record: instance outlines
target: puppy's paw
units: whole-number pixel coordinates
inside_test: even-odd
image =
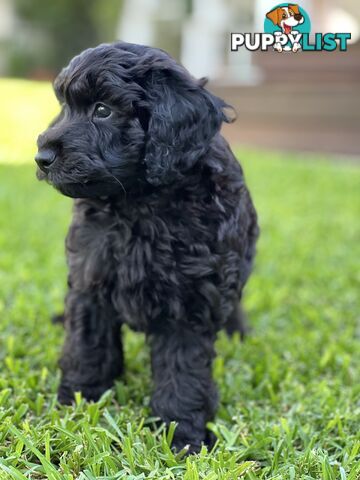
[[[184,455],[188,455],[195,454],[199,453],[204,444],[209,450],[214,446],[216,440],[216,436],[210,431],[206,430],[204,435],[195,436],[187,437],[183,435],[176,435],[176,431],[172,444],[172,448],[177,452],[183,451]]]
[[[61,383],[58,389],[58,393],[57,398],[58,398],[58,402],[63,405],[71,405],[74,401],[74,391],[70,386],[70,385],[65,383]]]
[[[279,43],[275,43],[273,48],[275,48],[273,49],[280,53],[283,51],[282,45]]]
[[[74,385],[64,382],[62,382],[59,387],[58,392],[58,400],[60,404],[69,405],[74,403],[75,392],[80,392],[83,398],[88,401],[98,401],[105,391],[112,387],[108,385],[78,385]]]
[[[292,49],[294,53],[295,53],[301,50],[301,44],[299,43],[294,43],[293,48],[294,49]]]
[[[186,441],[186,439],[174,438],[173,442],[172,443],[172,448],[175,452],[176,453],[181,453],[185,456],[186,456],[199,453],[203,444],[202,441],[194,441],[194,439],[191,441]]]

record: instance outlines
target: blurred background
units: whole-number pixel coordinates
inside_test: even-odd
[[[233,144],[280,150],[294,150],[332,153],[338,156],[360,154],[360,13],[358,0],[303,0],[299,3],[310,15],[313,32],[352,32],[352,41],[348,52],[284,54],[273,52],[230,52],[230,32],[262,32],[265,14],[275,6],[274,0],[66,0],[57,1],[36,0],[0,0],[0,76],[41,80],[51,80],[73,55],[90,46],[119,39],[161,47],[177,58],[197,77],[209,76],[209,88],[232,104],[238,112],[238,122],[225,128],[224,133]],[[43,115],[39,120],[44,122],[56,110],[55,101],[50,93],[46,97],[34,87],[31,91],[32,100],[25,106],[23,100],[15,110],[10,96],[31,95],[24,83],[1,81],[0,86],[0,97],[7,119],[0,135],[0,157],[14,157],[20,140],[6,134],[13,131],[11,124],[18,126],[24,121],[24,135],[35,135],[26,118],[31,112],[32,118]],[[40,110],[37,101],[46,102]]]

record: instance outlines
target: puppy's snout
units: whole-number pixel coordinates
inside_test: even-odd
[[[36,163],[38,164],[39,168],[45,172],[47,172],[55,160],[56,156],[56,154],[53,150],[49,149],[40,149],[36,155],[35,158]]]
[[[300,21],[302,20],[303,16],[300,14],[295,14],[294,16],[295,20]]]

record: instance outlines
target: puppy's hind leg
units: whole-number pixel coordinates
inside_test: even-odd
[[[249,330],[247,318],[242,307],[240,303],[236,303],[232,312],[225,322],[224,328],[226,332],[231,337],[234,333],[239,332],[241,338],[243,341],[245,337]]]

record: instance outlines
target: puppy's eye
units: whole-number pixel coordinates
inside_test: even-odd
[[[94,111],[94,117],[101,118],[106,118],[110,116],[111,114],[112,113],[110,108],[103,104],[100,103],[96,105]]]
[[[282,15],[283,20],[284,19],[288,18],[287,17],[285,13]]]

